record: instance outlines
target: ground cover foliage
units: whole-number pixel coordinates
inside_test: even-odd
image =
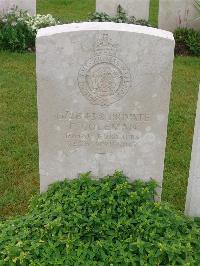
[[[28,213],[24,216],[5,221],[0,223],[0,265],[105,265],[146,265],[150,266],[161,265],[200,265],[200,226],[193,221],[185,217],[165,204],[154,202],[156,183],[152,181],[145,183],[141,181],[129,182],[122,172],[115,172],[113,176],[109,176],[99,180],[92,180],[88,174],[81,175],[81,177],[72,181],[67,180],[53,184],[47,192],[32,199]]]

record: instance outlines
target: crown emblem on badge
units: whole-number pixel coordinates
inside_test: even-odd
[[[128,69],[124,63],[117,56],[117,45],[113,44],[112,40],[106,32],[97,36],[95,47],[94,56],[92,57],[80,68],[78,76],[78,82],[80,90],[82,94],[91,104],[103,106],[108,106],[118,101],[124,97],[128,91],[130,86],[131,80],[130,73]]]
[[[97,37],[95,48],[95,54],[100,55],[104,54],[105,55],[115,56],[117,52],[117,45],[114,45],[112,42],[111,38],[109,38],[108,34],[103,34],[101,37],[100,35],[98,39]]]

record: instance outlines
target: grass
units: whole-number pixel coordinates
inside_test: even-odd
[[[171,98],[169,119],[167,144],[165,165],[163,190],[162,199],[173,204],[176,209],[184,210],[186,190],[187,190],[187,181],[189,173],[189,168],[193,135],[195,114],[196,114],[196,106],[198,90],[198,86],[200,79],[200,58],[190,57],[177,57],[174,62],[174,66]]]
[[[37,12],[40,14],[47,14],[49,13],[60,20],[63,21],[67,20],[68,21],[79,20],[83,20],[87,18],[89,13],[95,11],[95,0],[37,0]]]
[[[0,217],[3,218],[26,212],[28,201],[33,194],[38,193],[39,189],[38,158],[37,125],[36,91],[35,78],[35,54],[18,54],[6,52],[0,52],[0,96],[1,100],[0,107],[0,152],[1,156],[0,163]],[[198,86],[200,78],[200,58],[190,57],[176,57],[174,63],[174,67],[171,100],[166,154],[163,193],[163,200],[171,203],[178,209],[183,210],[184,206],[188,175],[191,150]],[[71,0],[65,1],[57,0],[38,0],[38,12],[51,13],[62,19],[84,19],[90,11],[94,10],[94,0]],[[156,1],[151,3],[151,20],[156,23],[155,8],[157,8]]]
[[[158,14],[159,4],[159,0],[150,0],[150,7],[149,20],[151,25],[156,27],[158,24]]]
[[[28,200],[38,189],[38,158],[37,129],[36,91],[35,78],[35,54],[12,54],[8,52],[1,52],[0,55],[0,97],[1,101],[0,110],[1,117],[0,121],[0,152],[1,156],[0,165],[0,216],[7,216],[22,213],[26,210]]]

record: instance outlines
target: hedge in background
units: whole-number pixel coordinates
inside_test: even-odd
[[[161,265],[200,265],[200,227],[193,221],[183,216],[166,205],[154,202],[154,193],[156,185],[153,181],[146,183],[139,181],[130,184],[121,172],[117,172],[112,176],[106,177],[100,180],[91,180],[88,174],[83,175],[78,179],[71,181],[67,180],[53,184],[47,192],[33,199],[28,214],[25,216],[2,222],[0,226],[0,265],[88,265],[110,265],[146,265],[150,266]]]

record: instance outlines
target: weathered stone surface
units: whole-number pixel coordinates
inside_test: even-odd
[[[193,141],[192,154],[191,158],[190,171],[188,183],[188,187],[186,201],[185,211],[186,215],[188,215],[194,217],[200,217],[200,91],[199,94],[197,106],[197,110],[196,117],[194,134]]]
[[[39,31],[37,37],[37,79],[38,101],[39,135],[41,191],[46,190],[49,183],[66,178],[76,178],[78,173],[91,171],[93,175],[101,177],[108,174],[112,174],[117,169],[121,170],[133,180],[140,178],[144,180],[155,179],[162,185],[166,139],[173,59],[174,41],[172,33],[151,28],[133,25],[109,23],[80,23],[46,28]]]
[[[99,12],[104,12],[112,16],[115,16],[117,12],[117,8],[120,4],[129,16],[134,16],[138,19],[143,19],[148,20],[149,18],[149,14],[150,0],[96,0],[96,11]]]
[[[160,0],[159,7],[159,16],[158,20],[159,28],[173,32],[175,30],[179,27],[185,28],[192,28],[196,30],[200,30],[200,20],[196,18],[200,17],[199,16],[198,11],[194,4],[194,0]]]
[[[22,10],[27,11],[30,13],[28,14],[35,15],[36,13],[36,0],[0,0],[0,12],[6,12],[11,9],[17,7]]]

